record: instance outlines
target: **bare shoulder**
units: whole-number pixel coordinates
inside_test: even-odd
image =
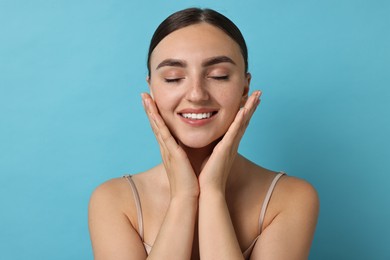
[[[316,189],[308,182],[299,178],[285,175],[280,178],[277,184],[271,199],[270,208],[272,218],[268,224],[271,226],[279,226],[289,230],[293,233],[292,229],[300,229],[296,231],[306,238],[306,245],[308,245],[313,236],[319,213],[319,198]]]
[[[123,205],[123,200],[129,193],[128,188],[126,184],[126,179],[122,178],[115,178],[107,181],[98,186],[93,192],[91,196],[90,203],[90,207],[98,207],[109,208],[118,207],[118,211]]]
[[[93,192],[90,199],[89,208],[90,215],[89,220],[92,221],[94,216],[105,214],[107,217],[114,218],[120,216],[126,218],[128,223],[129,223],[136,229],[138,228],[138,224],[136,200],[134,196],[134,192],[127,177],[119,177],[107,181],[99,185]],[[131,180],[135,185],[135,189],[143,201],[142,209],[147,209],[148,207],[149,194],[153,194],[153,192],[157,192],[156,178],[153,178],[153,171],[150,170],[145,172],[135,174],[131,176]]]
[[[131,190],[125,178],[116,178],[105,182],[97,187],[92,194],[90,199],[88,219],[90,235],[95,259],[115,259],[120,259],[142,259],[145,255],[143,245],[137,231],[134,227],[132,217],[134,215],[129,213],[133,208],[133,203]]]
[[[318,216],[319,208],[319,200],[317,192],[313,186],[307,181],[292,176],[284,175],[278,181],[273,192],[266,216],[267,221],[260,238],[252,253],[252,259],[307,259],[314,234]]]
[[[311,211],[314,213],[318,210],[319,204],[319,199],[318,194],[315,188],[308,182],[302,179],[292,176],[284,175],[279,181],[275,189],[275,195],[274,193],[275,200],[277,200],[283,208],[298,208],[302,210],[305,209]]]
[[[279,179],[273,191],[270,203],[270,210],[276,214],[285,209],[290,207],[295,208],[298,206],[305,207],[312,207],[312,211],[319,207],[319,198],[316,189],[308,182],[300,178],[294,177],[284,173]],[[276,172],[262,167],[244,158],[245,167],[248,172],[254,173],[243,175],[247,177],[243,185],[247,188],[254,190],[255,197],[260,196],[255,192],[260,190],[265,194],[267,190],[271,187],[271,183],[279,172]]]
[[[126,191],[125,187],[125,183],[123,178],[116,178],[107,181],[99,185],[92,193],[89,204],[88,210],[89,214],[88,215],[90,230],[93,225],[100,224],[104,220],[108,220],[121,219],[125,220],[129,216],[124,212],[126,212],[125,203],[124,204]]]
[[[110,194],[115,195],[113,194],[118,194],[119,189],[117,189],[121,186],[122,186],[123,181],[123,177],[119,177],[121,178],[116,178],[106,181],[98,186],[97,187],[92,194],[93,196],[97,195],[97,196],[105,194],[106,195]]]

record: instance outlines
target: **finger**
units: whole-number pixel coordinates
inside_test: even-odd
[[[141,93],[142,101],[143,106],[147,116],[152,129],[156,139],[159,145],[161,154],[163,159],[167,158],[167,154],[169,154],[168,148],[166,146],[161,135],[161,132],[158,125],[156,121],[156,111],[158,115],[158,110],[153,107],[155,105],[152,101],[152,99],[149,94],[145,93]]]
[[[245,131],[254,112],[260,101],[261,91],[255,91],[248,99],[243,108],[240,109],[231,125],[222,140],[226,144],[231,145],[238,148],[238,145]]]
[[[240,109],[235,119],[229,128],[222,140],[224,144],[233,147],[234,151],[237,148],[244,132],[239,130],[241,129],[244,123],[245,115],[245,109],[241,108],[243,109]]]
[[[177,148],[178,145],[164,121],[160,114],[154,101],[150,98],[149,100],[148,98],[148,102],[152,116],[152,118],[154,121],[158,130],[160,136],[163,143],[167,145],[168,148]]]
[[[157,124],[151,108],[148,94],[144,93],[141,94],[142,98],[142,101],[144,108],[145,111],[154,134],[155,134],[155,136],[160,145],[161,145],[160,138],[160,131]]]
[[[236,126],[232,129],[242,130],[245,130],[250,120],[260,101],[261,92],[260,91],[256,91],[252,93],[252,94],[248,99],[243,108],[241,108],[235,119],[233,123]]]
[[[260,102],[261,92],[262,91],[254,91],[244,106],[246,116],[245,117],[245,123],[248,124],[250,119],[255,111]]]
[[[250,96],[252,97],[252,101],[250,105],[251,106],[247,108],[251,110],[252,111],[254,111],[257,107],[259,104],[261,100],[260,100],[262,93],[261,91],[256,91]]]
[[[148,116],[151,119],[155,135],[156,135],[158,141],[163,147],[165,149],[169,152],[174,152],[178,149],[179,145],[178,144],[172,135],[170,131],[166,125],[158,110],[156,105],[152,98],[148,94],[144,93],[143,95],[143,99],[146,109]]]

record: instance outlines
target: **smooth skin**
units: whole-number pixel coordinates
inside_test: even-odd
[[[261,91],[254,91],[248,98],[250,75],[244,72],[244,62],[237,44],[219,29],[204,22],[180,29],[170,34],[158,44],[151,57],[151,77],[147,79],[151,94],[142,93],[143,105],[160,148],[162,164],[132,177],[140,194],[144,224],[144,241],[153,247],[148,257],[139,235],[136,207],[129,184],[122,178],[113,179],[99,186],[92,195],[89,208],[89,227],[95,259],[244,259],[242,253],[258,234],[258,220],[261,206],[268,188],[276,173],[258,166],[237,153],[238,147],[252,116],[260,102]],[[252,252],[251,259],[273,260],[282,259],[307,259],[318,215],[319,202],[315,189],[305,181],[289,176],[283,176],[276,186],[267,211],[261,234]],[[187,111],[201,109],[216,112],[210,121],[203,125],[192,125],[181,117]]]

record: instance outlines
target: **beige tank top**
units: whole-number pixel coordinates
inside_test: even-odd
[[[266,212],[271,196],[276,185],[281,176],[282,176],[286,173],[280,171],[274,178],[269,187],[261,208],[259,219],[259,226],[258,235],[253,241],[249,247],[243,252],[244,259],[249,259],[255,244],[260,236],[260,235]],[[152,246],[144,242],[144,236],[143,232],[144,232],[143,222],[142,211],[139,194],[135,185],[130,175],[122,176],[127,179],[130,184],[131,190],[132,190],[136,206],[138,223],[138,232],[143,244],[146,252],[149,256]]]

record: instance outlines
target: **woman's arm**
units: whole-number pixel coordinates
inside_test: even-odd
[[[131,195],[127,182],[121,178],[109,181],[98,187],[92,194],[89,206],[89,226],[94,256],[94,260],[156,259],[190,259],[192,248],[193,236],[197,210],[198,201],[197,197],[194,199],[181,197],[173,198],[170,203],[160,230],[154,243],[149,256],[146,255],[144,246],[138,233],[132,225],[128,217],[124,212],[129,209],[123,208],[129,206],[135,210],[135,205],[130,205]]]
[[[199,188],[198,181],[187,156],[183,149],[176,142],[158,111],[156,106],[152,98],[145,92],[142,96],[145,109],[153,131],[159,144],[164,168],[170,184],[170,201],[168,209],[163,222],[148,259],[190,259],[191,257],[194,234],[195,224],[197,216]]]
[[[197,199],[176,198],[171,200],[169,207],[160,230],[154,244],[148,259],[190,259],[191,257],[197,209],[198,201]]]
[[[226,183],[232,166],[237,155],[237,150],[241,139],[257,106],[259,105],[261,92],[256,90],[248,99],[244,107],[239,112],[223,138],[217,145],[200,174],[199,179],[200,190],[199,207],[199,242],[201,259],[222,259],[227,260],[232,259],[236,260],[240,259],[244,259],[236,236],[227,205],[225,197],[225,193]]]
[[[252,252],[251,259],[268,260],[301,260],[308,259],[310,248],[313,238],[319,210],[319,201],[317,193],[313,187],[308,183],[295,177],[284,176],[278,183],[272,196],[271,202],[274,208],[280,209],[279,211],[271,222],[263,231]]]
[[[201,259],[222,259],[227,260],[232,259],[236,260],[240,259],[244,259],[237,239],[226,202],[224,193],[213,190],[201,191],[199,202],[199,242]]]
[[[197,215],[199,188],[197,179],[190,163],[185,153],[176,142],[170,133],[163,120],[160,116],[152,99],[149,95],[143,94],[143,102],[154,133],[159,144],[165,171],[169,180],[170,188],[170,202],[161,227],[148,257],[147,256],[141,239],[129,220],[121,203],[126,205],[127,198],[123,194],[123,190],[117,180],[110,181],[97,188],[91,197],[89,209],[89,225],[95,260],[146,259],[190,259],[192,251],[195,224]]]
[[[146,259],[146,253],[141,240],[136,230],[134,229],[125,213],[122,201],[123,194],[131,194],[122,191],[129,189],[128,184],[121,179],[113,179],[99,186],[93,193],[90,200],[89,209],[89,224],[90,236],[95,260],[105,260]]]

